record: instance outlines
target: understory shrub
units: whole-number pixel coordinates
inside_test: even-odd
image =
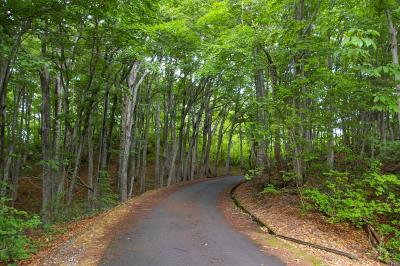
[[[112,186],[110,183],[110,179],[106,171],[101,171],[100,174],[99,185],[98,183],[100,189],[95,201],[91,204],[86,200],[77,200],[69,207],[66,203],[62,203],[58,205],[59,209],[58,213],[54,218],[52,222],[55,224],[68,222],[74,220],[79,220],[105,210],[112,208],[118,204],[118,197],[116,193],[112,190]]]
[[[383,145],[382,144],[381,150],[380,157],[382,161],[387,162],[394,161],[398,161],[400,157],[400,141],[390,141]]]
[[[278,189],[272,184],[268,184],[268,185],[264,187],[263,191],[260,193],[265,194],[274,194],[276,195],[281,193],[282,191]]]
[[[33,250],[33,247],[30,240],[26,235],[26,230],[36,228],[40,225],[40,220],[38,216],[33,216],[24,211],[17,210],[9,205],[9,199],[5,197],[0,197],[0,261],[9,262],[27,258]]]
[[[102,170],[101,175],[99,182],[100,190],[101,193],[98,197],[97,208],[100,210],[104,210],[113,207],[118,204],[118,198],[117,194],[113,192],[110,179],[107,172]]]
[[[253,169],[250,169],[246,172],[245,177],[246,180],[250,180],[256,177],[261,175],[263,173],[264,169],[265,168],[259,167],[257,167]]]
[[[350,178],[350,174],[341,172],[333,171],[326,173],[328,180],[321,189],[311,188],[305,189],[301,194],[319,210],[329,216],[330,222],[350,222],[358,228],[368,225],[374,226],[384,238],[383,244],[379,247],[381,254],[389,254],[380,258],[388,260],[390,258],[400,263],[400,177],[393,175],[381,174],[379,163],[374,162],[369,171],[365,174],[361,176]]]

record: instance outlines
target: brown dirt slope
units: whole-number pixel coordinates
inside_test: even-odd
[[[357,255],[358,259],[354,260],[327,252],[293,243],[290,244],[300,248],[314,255],[325,265],[383,265],[375,260],[376,255],[367,238],[364,230],[357,230],[349,224],[333,224],[328,222],[326,217],[319,213],[314,211],[302,212],[299,196],[289,194],[281,194],[275,195],[267,194],[260,194],[261,187],[258,181],[256,180],[245,183],[237,188],[235,195],[243,206],[277,233],[283,235],[347,252]]]
[[[265,252],[278,258],[288,266],[305,266],[322,265],[319,259],[306,251],[297,248],[289,244],[284,241],[273,236],[265,233],[256,223],[251,220],[249,216],[243,213],[240,209],[236,207],[234,203],[230,198],[230,188],[221,195],[219,202],[219,207],[229,224],[241,233],[251,239]]]

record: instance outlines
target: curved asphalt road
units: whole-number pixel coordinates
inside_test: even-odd
[[[235,230],[226,222],[217,207],[218,196],[226,189],[241,181],[243,177],[229,177],[225,178],[198,183],[178,191],[167,198],[160,204],[156,205],[147,215],[128,225],[123,230],[123,235],[115,236],[101,261],[101,265],[171,266],[192,266],[219,265],[236,266],[285,265],[277,259],[262,252],[258,246]]]

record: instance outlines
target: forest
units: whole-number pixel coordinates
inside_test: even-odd
[[[400,0],[67,0],[5,0],[0,2],[0,260],[8,262],[25,258],[31,253],[31,241],[26,232],[95,213],[112,207],[148,190],[202,177],[215,177],[240,172],[249,179],[261,177],[266,191],[288,190],[301,196],[308,204],[336,222],[348,222],[370,234],[382,261],[400,263],[400,73],[398,44],[400,24]]]

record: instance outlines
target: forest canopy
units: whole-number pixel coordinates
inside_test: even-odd
[[[50,224],[76,215],[110,207],[150,188],[167,186],[184,180],[230,174],[233,168],[239,168],[249,176],[266,175],[265,184],[279,188],[293,188],[333,221],[350,222],[359,227],[372,228],[383,260],[400,260],[400,73],[398,49],[398,30],[400,26],[400,2],[396,0],[178,0],[71,0],[15,0],[0,2],[0,213],[5,221],[17,220],[18,227],[10,233],[0,228],[10,239],[24,239],[24,230],[39,225],[38,217],[32,217],[31,213],[39,214],[42,224]],[[0,259],[8,260],[26,255],[4,248],[5,240],[0,240]],[[29,182],[39,185],[40,192],[35,194]],[[21,240],[15,247],[24,249],[25,241]],[[37,202],[27,208],[26,201]]]

